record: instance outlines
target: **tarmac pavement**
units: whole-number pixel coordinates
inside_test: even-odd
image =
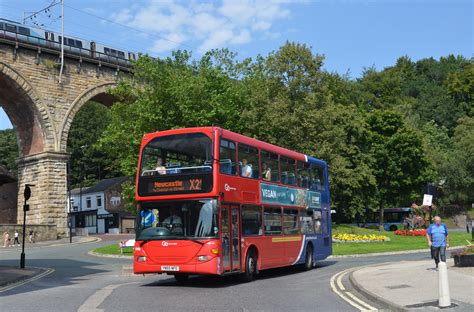
[[[402,261],[385,263],[363,267],[352,272],[350,279],[355,288],[364,295],[376,302],[384,306],[389,306],[391,310],[395,310],[402,311],[414,309],[437,309],[438,297],[438,271],[435,269],[434,260],[423,260],[419,261]],[[453,259],[447,259],[448,271],[448,275],[451,298],[452,303],[458,306],[451,308],[455,311],[474,311],[474,268],[457,268],[453,266]]]

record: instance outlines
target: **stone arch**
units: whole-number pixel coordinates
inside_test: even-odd
[[[32,86],[24,76],[5,63],[0,60],[0,103],[14,126],[18,144],[20,157],[37,154],[47,150],[52,150],[56,141],[56,131],[47,107],[42,101],[38,93]]]
[[[62,152],[66,152],[67,147],[68,133],[75,116],[85,103],[86,104],[88,101],[93,100],[99,102],[109,107],[114,101],[114,97],[106,92],[111,88],[113,88],[118,84],[115,82],[107,82],[89,88],[80,94],[73,102],[69,108],[67,112],[60,128],[59,138],[60,138],[59,146],[57,146],[57,150]]]

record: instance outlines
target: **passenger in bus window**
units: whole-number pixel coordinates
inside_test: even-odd
[[[262,170],[263,168],[262,175],[262,179],[266,181],[271,181],[271,170],[268,166],[267,163],[263,162],[262,165]]]
[[[245,159],[242,159],[242,165],[241,176],[244,177],[251,178],[253,173],[252,167],[251,164],[248,163],[247,159],[243,158]]]
[[[166,169],[164,165],[163,164],[163,159],[160,157],[158,157],[155,169],[156,172],[161,175],[165,175],[166,173]]]

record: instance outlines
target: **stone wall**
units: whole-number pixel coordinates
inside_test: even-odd
[[[127,68],[73,55],[66,55],[62,83],[58,83],[59,73],[58,59],[59,52],[40,48],[25,44],[1,40],[0,45],[0,104],[9,117],[16,131],[20,151],[18,167],[18,210],[17,223],[22,223],[23,192],[25,183],[34,184],[30,201],[30,210],[27,214],[27,223],[40,225],[45,224],[57,226],[55,232],[60,236],[68,236],[66,210],[67,198],[66,171],[68,158],[67,149],[67,141],[69,129],[74,118],[83,105],[91,99],[110,106],[114,99],[106,94],[108,89],[114,87],[119,79],[130,77]]]
[[[66,206],[67,200],[67,181],[66,172],[68,155],[64,153],[53,153],[49,152],[31,156],[25,157],[18,163],[18,178],[20,190],[19,195],[23,193],[25,184],[33,184],[31,188],[32,192],[29,202],[30,209],[27,213],[27,224],[53,224],[57,226],[58,235],[66,237],[68,233],[67,224]],[[17,224],[23,224],[23,216],[22,209],[24,201],[23,196],[19,196],[18,201],[19,212],[17,218]]]
[[[16,223],[17,219],[17,204],[18,186],[16,181],[6,184],[0,185],[0,224],[5,223],[7,224]]]
[[[30,230],[33,230],[35,234],[35,240],[38,241],[54,240],[58,238],[58,235],[56,225],[27,224],[26,229],[26,234],[25,241],[28,242],[28,235]],[[22,225],[6,224],[0,224],[0,234],[3,236],[3,234],[6,230],[10,235],[10,239],[11,237],[13,243],[14,233],[16,229],[20,235],[20,243],[22,239]],[[3,247],[3,238],[0,244]]]

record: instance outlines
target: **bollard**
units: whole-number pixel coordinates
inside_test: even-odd
[[[448,276],[447,267],[446,263],[441,261],[439,264],[438,268],[439,290],[439,298],[438,307],[443,308],[451,306],[451,301],[449,287]]]

